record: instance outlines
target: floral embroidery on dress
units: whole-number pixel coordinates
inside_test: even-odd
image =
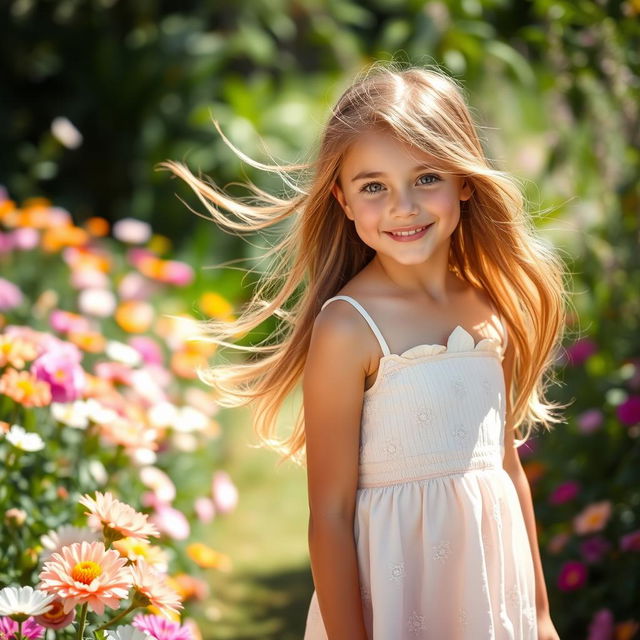
[[[501,498],[498,498],[493,505],[493,517],[496,523],[498,529],[502,529],[502,525],[501,502]]]
[[[403,579],[405,575],[405,565],[404,561],[394,565],[391,570],[390,579],[397,582]]]
[[[433,560],[444,561],[449,557],[450,553],[450,545],[449,541],[445,541],[432,546],[433,552]]]
[[[417,614],[415,610],[413,610],[408,619],[408,628],[411,633],[416,633],[421,630],[425,630],[424,616]]]
[[[429,407],[425,407],[417,412],[417,417],[418,421],[423,424],[427,424],[431,423],[433,416],[433,410]]]
[[[468,623],[468,618],[466,610],[462,607],[460,607],[458,613],[458,619],[461,626],[466,626]]]
[[[507,597],[510,604],[514,605],[515,607],[519,607],[520,603],[520,592],[518,586],[514,583],[509,589],[507,593]]]
[[[536,624],[536,609],[534,606],[530,606],[524,609],[524,614],[527,622],[531,628],[535,628]]]
[[[453,385],[454,391],[457,396],[461,397],[466,395],[466,383],[462,376],[458,376],[454,377],[453,381]]]
[[[459,423],[454,430],[453,434],[456,439],[460,441],[464,441],[465,440],[467,435],[467,431],[464,426],[463,424]]]
[[[390,458],[394,457],[399,453],[401,449],[400,445],[395,442],[391,439],[387,439],[383,448],[386,455]]]

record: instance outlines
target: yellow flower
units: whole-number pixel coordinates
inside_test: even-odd
[[[189,557],[199,566],[203,568],[215,568],[227,572],[231,570],[232,566],[230,557],[209,547],[202,543],[193,543],[188,545],[186,550]]]

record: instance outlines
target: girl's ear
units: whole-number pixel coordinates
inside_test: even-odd
[[[347,216],[351,219],[349,208],[349,206],[346,202],[343,191],[336,181],[331,189],[331,192],[339,203]]]
[[[459,200],[464,201],[469,200],[473,193],[473,189],[471,184],[469,180],[465,178],[462,183],[459,194]]]

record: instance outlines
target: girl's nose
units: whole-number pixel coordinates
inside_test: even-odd
[[[399,214],[417,214],[417,209],[416,204],[410,192],[399,192],[393,207],[392,212]]]

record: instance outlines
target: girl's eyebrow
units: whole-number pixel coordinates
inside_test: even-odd
[[[351,181],[352,182],[363,179],[381,177],[387,175],[383,172],[375,171],[365,171],[356,175]],[[427,169],[432,169],[426,165],[418,165],[412,169],[412,172],[416,172],[420,170]]]

